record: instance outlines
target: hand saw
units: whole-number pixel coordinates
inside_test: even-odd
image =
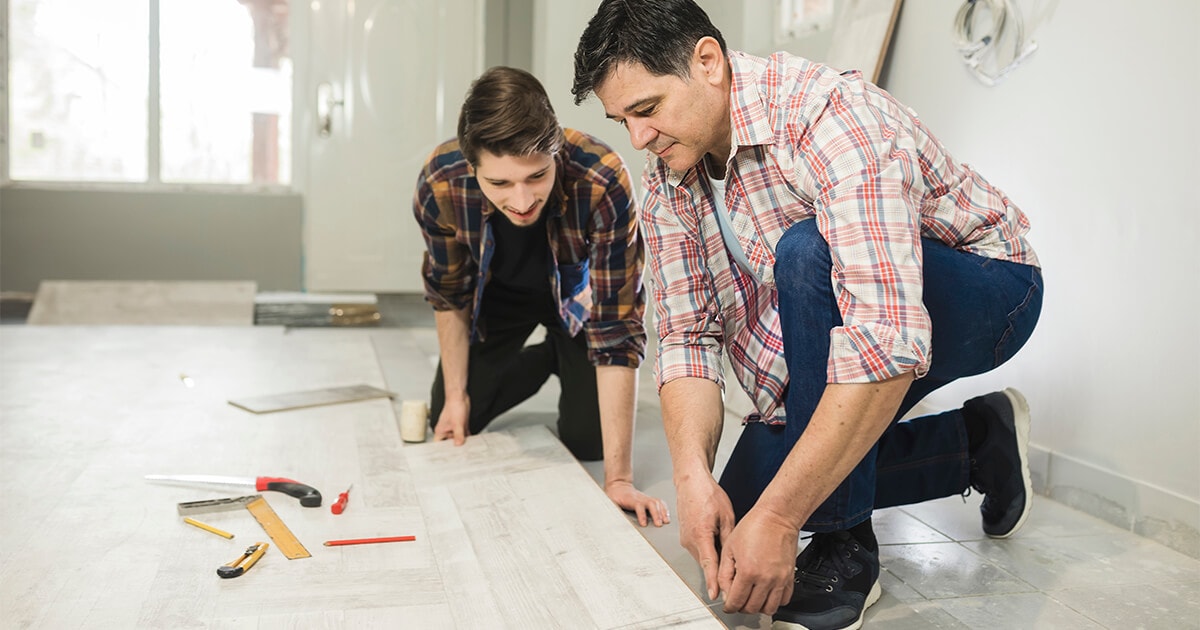
[[[312,487],[292,479],[275,477],[234,477],[211,475],[146,475],[145,479],[152,481],[159,481],[190,484],[197,484],[248,487],[260,491],[279,491],[299,499],[300,505],[306,507],[319,507],[322,502],[322,495]]]

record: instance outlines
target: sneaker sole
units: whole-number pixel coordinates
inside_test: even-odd
[[[851,624],[835,630],[856,630],[861,629],[866,610],[880,599],[882,590],[877,579],[868,594],[864,604],[864,607],[858,618]],[[806,626],[790,622],[780,621],[774,621],[772,624],[772,630],[814,630]]]
[[[993,539],[1004,539],[1012,536],[1021,528],[1029,516],[1033,500],[1032,482],[1029,467],[1028,448],[1031,420],[1029,406],[1023,395],[1014,388],[1006,388],[1003,393],[1007,396],[1013,408],[1014,420],[1014,427],[1017,437],[1022,479],[1026,498],[1024,509],[1020,517],[1013,527],[1007,533],[994,535],[988,534]]]

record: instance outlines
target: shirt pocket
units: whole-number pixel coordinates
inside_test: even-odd
[[[562,297],[566,298],[575,297],[584,291],[589,285],[589,259],[584,259],[578,262],[562,264],[558,265],[559,278],[562,289]]]

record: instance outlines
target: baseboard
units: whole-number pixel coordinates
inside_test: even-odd
[[[1192,557],[1200,559],[1200,502],[1142,481],[1136,480],[1035,444],[1030,444],[1030,464],[1035,492],[1075,509],[1096,517]],[[922,400],[904,418],[908,419],[941,411]],[[730,396],[726,405],[740,413],[752,406],[744,396]]]
[[[1047,449],[1035,444],[1030,444],[1030,466],[1035,491],[1065,505],[1094,516],[1159,543],[1194,558],[1200,558],[1200,502],[1167,490]]]

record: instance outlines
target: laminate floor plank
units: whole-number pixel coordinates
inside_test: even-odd
[[[406,447],[406,455],[428,519],[437,518],[437,549],[471,549],[438,560],[447,583],[474,583],[474,588],[486,588],[502,617],[492,628],[618,628],[654,620],[653,624],[694,623],[696,627],[722,627],[719,623],[613,504],[544,425],[472,436],[461,448],[445,442]],[[438,505],[436,515],[428,507]]]
[[[421,491],[421,503],[427,523],[427,530],[451,609],[455,628],[483,630],[504,627],[497,621],[503,618],[500,604],[492,592],[487,575],[479,569],[480,563],[476,547],[459,515],[451,490],[444,486],[431,485]]]
[[[460,449],[447,442],[412,445],[401,442],[392,401],[377,399],[256,416],[227,403],[232,398],[360,383],[387,388],[370,336],[354,331],[295,332],[272,327],[32,326],[0,328],[0,487],[6,506],[0,513],[0,606],[7,626],[27,628],[513,628],[722,627],[544,426],[475,435]],[[321,490],[323,507],[306,508],[282,492],[261,492],[280,519],[312,556],[289,561],[245,508],[193,515],[196,519],[234,534],[232,541],[184,524],[176,508],[179,502],[254,494],[251,488],[146,482],[147,473],[291,477]],[[237,579],[218,579],[216,569],[259,540],[272,546],[251,570]],[[325,540],[413,534],[414,542],[324,547]],[[353,483],[343,514],[331,515],[329,505]]]
[[[583,497],[581,478],[591,478],[576,466],[576,472],[558,467],[524,473],[518,477],[526,491],[522,493],[524,513],[536,527],[541,541],[563,569],[564,576],[598,628],[622,627],[632,619],[652,618],[664,612],[683,615],[699,604],[694,594],[680,583],[671,569],[657,553],[646,553],[649,545],[638,531],[621,526],[627,524],[626,518],[600,491],[596,497]],[[547,514],[555,514],[555,519],[537,518]]]
[[[172,325],[195,326],[251,326],[254,322],[256,283],[251,281],[192,281],[170,282],[138,281],[42,281],[26,321],[33,325]]]

